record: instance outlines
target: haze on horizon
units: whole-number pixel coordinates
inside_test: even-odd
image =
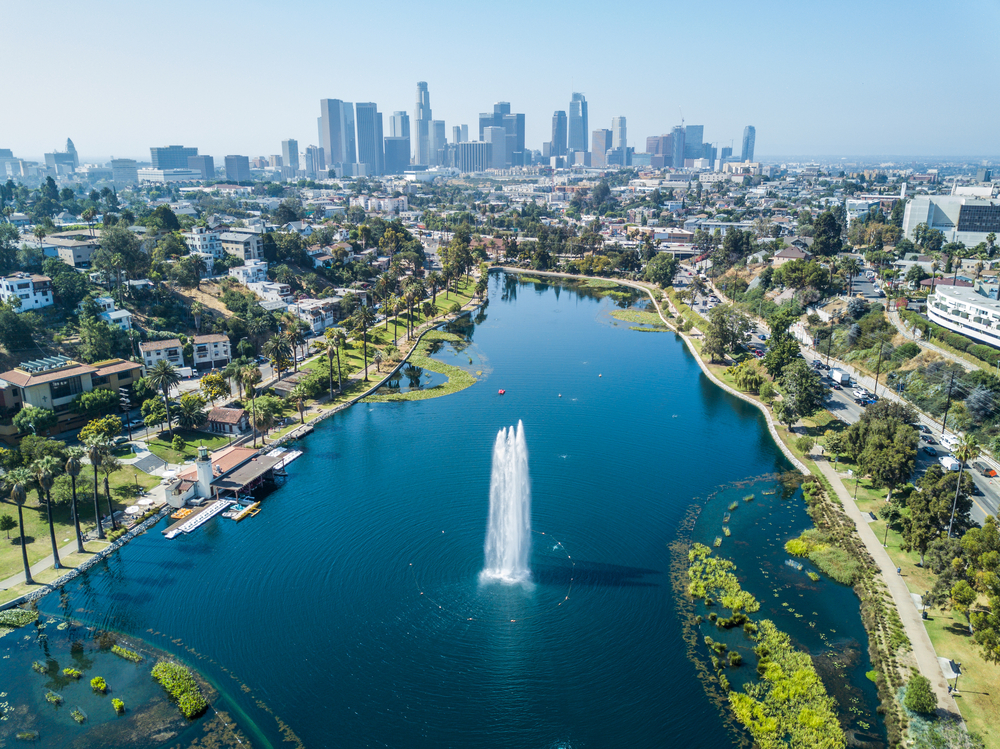
[[[614,115],[627,117],[628,144],[643,152],[646,139],[681,123],[704,125],[704,140],[739,150],[744,125],[755,125],[757,155],[994,157],[1000,154],[1000,103],[990,86],[990,39],[977,31],[1000,28],[1000,4],[979,0],[948,6],[923,0],[912,2],[807,4],[767,0],[752,5],[728,0],[674,4],[637,0],[616,15],[616,6],[591,2],[468,4],[447,0],[429,5],[391,0],[377,6],[293,0],[282,4],[179,0],[169,6],[111,0],[97,5],[3,0],[6,97],[0,112],[0,147],[33,160],[73,139],[84,160],[115,156],[149,160],[149,147],[183,143],[212,156],[277,154],[282,139],[296,138],[301,148],[316,142],[320,98],[376,102],[386,124],[393,110],[413,111],[417,80],[428,81],[434,119],[444,119],[450,141],[452,125],[468,124],[472,139],[478,135],[478,113],[509,100],[512,111],[526,113],[527,147],[537,149],[550,138],[552,111],[567,110],[572,91],[584,92],[589,104],[589,129],[609,128]]]

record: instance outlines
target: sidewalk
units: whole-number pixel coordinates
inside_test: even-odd
[[[906,634],[912,645],[913,651],[920,673],[929,679],[941,709],[960,717],[960,712],[954,698],[948,691],[948,686],[938,662],[936,653],[922,620],[903,578],[896,570],[896,566],[875,535],[865,517],[857,507],[843,483],[839,474],[825,457],[814,452],[810,456],[833,487],[846,513],[855,524],[858,533],[869,553],[878,566],[898,612]]]

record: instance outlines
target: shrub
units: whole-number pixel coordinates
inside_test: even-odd
[[[86,714],[78,708],[75,708],[71,713],[71,717],[80,724],[83,724],[87,719]]]
[[[815,441],[812,437],[806,436],[800,436],[795,441],[795,445],[798,450],[803,453],[807,453],[815,446]]]
[[[916,672],[907,683],[904,705],[907,709],[917,713],[929,714],[934,713],[937,707],[937,698],[931,689],[929,680]]]
[[[90,683],[93,690],[100,693],[106,693],[107,689],[107,684],[104,678],[99,676],[91,679]]]
[[[175,435],[172,442],[172,449],[178,452],[183,452],[185,448],[185,442],[183,438],[179,435]]]
[[[198,717],[208,706],[194,678],[189,670],[178,664],[160,660],[152,670],[152,675],[167,691],[177,702],[179,708],[184,716],[191,719]]]
[[[125,705],[122,700],[117,698],[112,698],[112,705],[116,712],[116,713],[120,715],[124,713],[125,709]]]
[[[64,668],[62,671],[64,675],[76,679],[80,679],[82,676],[82,672],[76,669],[72,668]]]
[[[899,360],[908,360],[920,353],[920,347],[915,342],[906,342],[894,350],[892,358]]]
[[[834,547],[826,547],[812,551],[809,555],[809,559],[827,575],[842,584],[853,586],[860,576],[862,571],[862,564],[845,550]]]
[[[820,576],[815,572],[811,571],[807,571],[807,575],[813,582],[817,582],[820,580]]]
[[[117,645],[115,645],[111,648],[112,652],[125,659],[137,663],[141,662],[144,659],[137,653]]]
[[[732,667],[739,667],[742,663],[742,658],[741,654],[735,651],[730,651],[728,654],[729,665]]]
[[[32,669],[36,672],[40,674],[47,674],[47,669],[45,665],[37,661],[33,661],[32,665]]]
[[[46,699],[49,703],[57,705],[62,704],[63,700],[62,696],[49,690],[46,694]]]

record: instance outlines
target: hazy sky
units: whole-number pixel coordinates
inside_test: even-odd
[[[0,0],[4,94],[0,110],[0,146],[32,160],[73,138],[82,158],[131,157],[149,160],[149,146],[184,144],[214,156],[278,154],[282,138],[297,138],[301,148],[316,142],[320,98],[376,102],[386,121],[393,110],[413,111],[416,81],[428,81],[434,119],[445,119],[449,141],[453,124],[468,124],[473,138],[478,134],[478,114],[502,99],[526,115],[527,147],[537,149],[550,137],[553,110],[567,110],[571,92],[582,91],[589,101],[589,129],[609,128],[612,116],[627,116],[629,144],[643,151],[646,137],[668,131],[683,115],[687,124],[704,124],[705,140],[738,147],[745,124],[757,126],[757,155],[965,155],[995,157],[1000,153],[1000,104],[991,49],[1000,23],[1000,4],[994,0],[968,0],[958,3],[889,0],[824,2],[634,0],[630,3],[504,0],[500,2],[406,1],[369,2],[185,0],[163,3],[108,0],[88,4],[58,0]]]

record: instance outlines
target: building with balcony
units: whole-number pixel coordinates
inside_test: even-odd
[[[204,370],[225,367],[231,360],[231,349],[229,337],[220,333],[195,336],[193,340],[194,352],[194,365],[197,370]]]
[[[224,253],[231,254],[245,261],[260,259],[263,245],[263,239],[261,234],[256,232],[235,230],[232,229],[219,235],[219,239]]]
[[[973,288],[938,284],[927,298],[927,314],[932,321],[952,331],[989,345],[1000,347],[1000,302],[977,293]]]
[[[19,272],[6,277],[0,278],[0,301],[6,303],[15,298],[19,300],[18,312],[43,308],[53,304],[53,295],[51,279],[50,277]]]
[[[223,257],[224,251],[218,232],[214,232],[202,226],[194,226],[191,231],[182,233],[182,236],[187,244],[191,252],[210,255],[214,258],[218,259]]]
[[[252,283],[260,283],[267,280],[267,263],[260,260],[246,260],[242,266],[236,266],[229,269],[228,275],[234,277],[241,283],[248,286]]]
[[[75,398],[82,393],[102,388],[116,391],[121,387],[130,387],[142,374],[141,364],[115,359],[92,365],[82,364],[60,355],[39,360],[24,362],[14,369],[0,374],[0,439],[9,444],[16,444],[23,435],[18,434],[12,420],[14,414],[26,406],[51,410],[57,414],[57,424],[50,432],[54,434],[81,426],[89,417],[80,417],[71,410]]]
[[[289,305],[288,310],[309,325],[313,334],[320,334],[327,328],[333,326],[340,319],[341,309],[339,296],[323,299],[303,299],[294,304]]]
[[[177,338],[165,340],[141,342],[139,346],[144,365],[148,369],[152,367],[159,361],[164,360],[168,361],[176,367],[184,367],[183,346]]]

